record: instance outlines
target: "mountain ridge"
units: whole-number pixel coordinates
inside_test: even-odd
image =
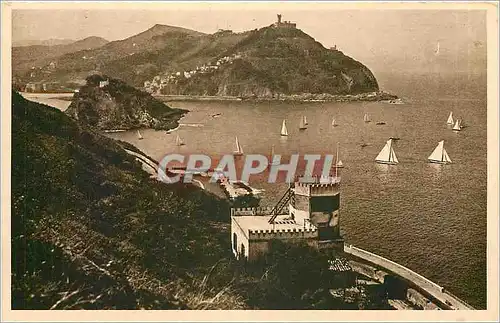
[[[145,87],[145,82],[159,80],[164,76],[175,74],[179,77],[175,85],[164,86],[168,81],[160,81],[162,87],[160,93],[165,94],[203,95],[270,96],[277,94],[325,93],[330,94],[357,94],[378,91],[378,84],[373,74],[366,66],[335,49],[327,49],[312,37],[296,27],[290,28],[275,24],[258,29],[237,33],[227,30],[220,30],[213,34],[206,34],[180,27],[156,24],[147,30],[122,40],[110,42],[98,48],[65,54],[57,58],[55,69],[43,75],[44,79],[50,81],[81,83],[88,75],[99,73],[110,75],[136,87]],[[180,75],[190,71],[194,71],[205,65],[210,65],[229,55],[240,55],[239,62],[233,65],[219,66],[222,73],[189,79]]]
[[[66,54],[100,47],[110,42],[102,37],[90,36],[85,38],[75,41],[69,43],[52,45],[36,45],[16,47],[12,47],[12,67],[14,76],[20,73],[30,73],[34,70],[45,69],[46,70],[50,68],[50,63],[57,59],[59,57]],[[24,77],[29,77],[25,75]]]

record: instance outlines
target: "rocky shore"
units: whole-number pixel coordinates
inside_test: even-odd
[[[372,92],[351,95],[337,95],[325,93],[317,94],[308,93],[287,95],[283,94],[272,96],[250,96],[246,97],[230,96],[208,96],[186,95],[152,95],[157,99],[165,102],[172,101],[288,101],[311,102],[338,102],[371,101],[390,101],[399,99],[398,96],[382,91]]]
[[[184,110],[172,108],[160,101],[154,98],[149,94],[136,89],[119,80],[110,78],[105,76],[95,75],[87,77],[87,84],[81,87],[79,92],[75,93],[73,97],[70,105],[65,113],[81,123],[86,124],[102,131],[122,129],[128,130],[142,128],[153,128],[159,130],[168,130],[178,127],[180,118],[188,111]]]

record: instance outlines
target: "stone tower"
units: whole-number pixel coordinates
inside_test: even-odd
[[[296,182],[293,188],[293,197],[290,202],[289,207],[290,216],[298,223],[311,223],[318,229],[318,248],[333,248],[343,250],[344,241],[340,232],[339,212],[340,204],[340,179],[335,177],[325,182],[317,181],[310,183],[306,183]]]
[[[281,20],[282,16],[281,14],[277,14],[277,20],[278,18],[277,23],[279,26],[281,24]]]

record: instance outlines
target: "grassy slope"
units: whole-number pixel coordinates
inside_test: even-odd
[[[183,308],[240,308],[244,306],[239,297],[228,290],[211,304],[202,302],[212,298],[228,282],[219,278],[214,286],[206,283],[200,288],[200,282],[216,261],[229,262],[227,223],[228,212],[226,204],[192,186],[166,185],[150,179],[137,162],[126,154],[116,142],[75,124],[71,119],[57,109],[24,100],[19,94],[13,92],[12,213],[12,288],[14,308]]]
[[[257,266],[244,266],[234,261],[230,249],[228,204],[192,186],[177,184],[166,185],[150,178],[133,158],[124,152],[119,143],[78,124],[56,108],[28,101],[13,91],[12,101],[12,308],[17,309],[289,309],[342,309],[363,307],[378,308],[385,305],[371,295],[361,297],[354,303],[347,304],[338,299],[334,300],[328,291],[331,279],[325,262],[329,255],[321,254],[307,247],[274,243],[270,252]]]

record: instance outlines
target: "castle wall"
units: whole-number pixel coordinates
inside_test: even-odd
[[[340,182],[332,183],[328,183],[322,184],[320,183],[316,184],[296,182],[295,184],[294,191],[296,195],[311,196],[332,196],[340,193]]]
[[[297,182],[296,184],[295,182],[295,186],[293,189],[296,196],[296,199],[300,197],[301,196],[310,196],[310,192],[309,185],[305,185]]]
[[[250,252],[248,258],[249,261],[255,261],[260,257],[266,254],[269,250],[269,246],[271,239],[267,240],[250,240]],[[304,242],[311,247],[317,248],[317,239],[314,237],[303,238],[299,237],[287,237],[289,238],[281,237],[276,237],[276,239],[285,241],[288,243],[297,243]]]
[[[315,228],[294,228],[296,229],[258,230],[249,230],[249,250],[248,261],[254,261],[269,251],[269,244],[271,240],[280,240],[289,243],[305,242],[312,247],[317,247],[317,232]]]
[[[308,202],[307,198],[305,201],[300,201],[300,203],[295,202],[295,207],[291,206],[290,204],[289,209],[290,217],[293,213],[293,216],[296,222],[300,224],[307,223],[309,222],[310,218],[308,208],[309,210]],[[303,202],[307,203],[307,206],[304,205]]]
[[[271,212],[273,208],[271,207],[249,207],[245,208],[232,208],[231,211],[231,216],[242,216],[261,215],[270,215]],[[285,212],[282,214],[284,214],[288,213],[284,211],[281,212]]]
[[[297,195],[295,197],[295,209],[307,212],[308,213],[310,209],[309,199],[307,196]]]
[[[313,184],[312,186],[311,184],[310,192],[312,196],[330,196],[339,194],[340,192],[339,187],[340,189],[340,185],[336,184],[337,185],[327,184]]]
[[[240,260],[240,255],[242,254],[246,257],[248,257],[249,250],[249,246],[248,235],[239,225],[233,217],[231,217],[231,249],[236,258]],[[235,247],[235,237],[236,239],[236,250]]]
[[[317,232],[316,228],[310,228],[306,227],[305,229],[301,228],[288,229],[264,230],[249,230],[249,240],[256,241],[268,241],[274,239],[283,240],[298,239],[302,239],[317,238]]]

